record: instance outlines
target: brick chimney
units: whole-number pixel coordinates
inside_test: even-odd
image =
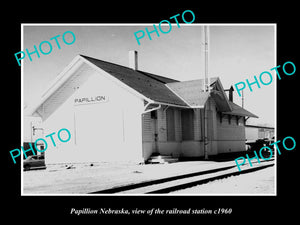
[[[129,67],[134,70],[137,70],[138,68],[138,52],[134,50],[130,50],[132,51],[129,51]]]
[[[229,101],[233,102],[233,93],[234,89],[232,85],[229,89],[224,90],[224,91],[228,91],[229,93]]]

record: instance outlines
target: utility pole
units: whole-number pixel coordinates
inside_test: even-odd
[[[209,48],[208,44],[209,34],[208,26],[204,26],[204,30],[203,28],[204,34],[204,60],[205,72],[204,87],[204,91],[209,93],[210,90],[209,89],[210,84],[208,76],[208,52]],[[209,104],[209,102],[206,102],[204,108],[204,159],[207,160],[208,160],[208,143],[209,145],[208,136],[208,117],[207,104]]]
[[[244,108],[244,90],[242,90],[242,108]]]
[[[209,33],[208,26],[204,26],[204,54],[205,66],[204,64],[205,68],[205,79],[204,83],[205,85],[204,89],[205,87],[205,92],[209,92],[209,88],[210,84],[209,84],[208,63],[208,53],[209,55],[208,48],[209,46],[208,45]]]

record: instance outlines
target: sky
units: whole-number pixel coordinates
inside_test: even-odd
[[[204,78],[204,47],[202,30],[203,24],[181,24],[178,29],[176,22],[169,33],[164,34],[160,32],[159,38],[155,33],[151,33],[152,41],[146,36],[140,40],[140,46],[136,41],[134,33],[147,27],[149,31],[153,30],[153,24],[96,24],[91,25],[85,24],[44,25],[23,24],[23,50],[34,51],[34,45],[38,47],[42,41],[49,41],[53,48],[50,54],[46,55],[41,54],[39,59],[36,54],[31,55],[32,61],[27,56],[22,60],[23,88],[23,97],[25,106],[35,104],[52,81],[71,61],[76,55],[81,54],[118,64],[128,67],[128,51],[133,50],[138,51],[138,69],[144,71],[172,78],[181,81],[199,79]],[[254,75],[258,77],[264,71],[269,71],[276,77],[274,71],[269,70],[275,66],[276,42],[275,26],[271,24],[209,24],[209,65],[208,69],[210,77],[219,77],[225,90],[232,85],[245,80],[254,81]],[[275,78],[272,83],[266,86],[262,85],[260,89],[253,85],[253,93],[247,87],[244,91],[244,108],[260,117],[258,119],[250,118],[247,123],[275,126]],[[65,45],[61,38],[62,34],[67,31],[71,31],[75,34],[76,40],[72,45]],[[241,106],[241,99],[235,91],[233,99],[235,103]],[[60,50],[54,41],[49,39],[59,34]],[[72,41],[72,37],[65,35],[67,41]],[[45,52],[49,50],[46,43],[43,47]],[[168,31],[167,27],[161,28]]]

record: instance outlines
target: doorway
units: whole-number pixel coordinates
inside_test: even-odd
[[[152,131],[151,135],[153,139],[152,138],[154,145],[153,143],[152,153],[159,153],[158,148],[158,132],[157,115],[157,111],[155,110],[153,111],[151,111],[151,133]]]
[[[187,141],[194,140],[194,113],[193,109],[183,109],[181,113],[182,131],[182,139],[183,141]]]

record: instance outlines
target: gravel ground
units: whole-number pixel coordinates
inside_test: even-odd
[[[86,164],[60,165],[49,165],[46,170],[26,171],[22,173],[22,184],[23,190],[22,195],[33,195],[37,194],[46,195],[54,195],[85,194],[120,186],[158,179],[179,175],[213,169],[234,165],[236,164],[231,161],[225,162],[203,161],[189,161],[187,162],[180,162],[169,164],[135,165],[137,164],[103,163],[93,164],[93,166]],[[240,193],[242,190],[248,193],[244,186],[250,185],[257,177],[254,175],[243,175],[244,176],[251,176],[243,181],[236,181],[235,192],[226,181],[222,181],[216,188],[201,191],[193,190],[188,190],[188,193],[204,193],[210,191],[213,193]],[[270,174],[272,169],[268,169],[269,173],[260,176],[260,185],[256,192],[270,193],[274,189],[274,185],[267,188],[267,184],[271,184],[275,177]],[[260,174],[260,171],[254,174]],[[251,193],[254,191],[250,189]]]
[[[139,182],[152,180],[189,173],[218,168],[227,166],[234,165],[234,162],[223,162],[201,161],[192,161],[188,162],[180,162],[168,164],[151,164],[145,165],[110,163],[99,163],[92,166],[88,164],[58,165],[47,166],[46,170],[27,171],[23,172],[23,194],[84,194],[111,188],[113,187],[136,183]]]
[[[191,188],[187,188],[176,192],[171,192],[174,194],[197,194],[201,193],[202,194],[223,194],[221,193],[228,194],[275,194],[274,183],[274,175],[275,175],[274,171],[275,167],[269,167],[255,172],[233,176],[226,178],[210,182],[206,184],[196,186]]]

